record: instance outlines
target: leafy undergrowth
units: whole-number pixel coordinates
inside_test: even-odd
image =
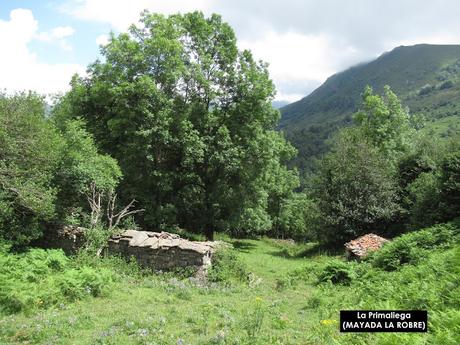
[[[416,261],[401,261],[388,271],[378,265],[377,255],[364,262],[346,262],[339,256],[331,256],[314,249],[312,244],[301,245],[267,239],[259,240],[233,240],[234,252],[222,254],[219,265],[214,272],[214,281],[205,285],[173,275],[141,274],[132,264],[124,267],[115,261],[99,260],[93,263],[87,258],[71,259],[66,267],[86,265],[96,270],[108,269],[116,278],[111,282],[109,294],[100,297],[78,299],[73,303],[52,304],[46,309],[37,309],[33,312],[4,315],[0,320],[0,344],[15,344],[252,344],[460,344],[460,247],[455,235],[440,239],[434,234],[455,230],[450,226],[423,231],[433,235],[434,243],[426,236],[421,237],[415,233],[409,234],[410,243],[424,252]],[[337,330],[340,309],[427,309],[429,313],[429,332],[425,334],[384,333],[342,334]],[[392,264],[399,254],[387,248]],[[67,270],[52,273],[54,268],[47,268],[49,276],[55,276]],[[47,283],[29,282],[42,288],[46,289]]]
[[[7,248],[3,247],[0,253],[0,312],[6,314],[20,312],[28,313],[34,310],[71,302],[89,297],[103,296],[108,293],[115,278],[115,274],[111,269],[102,267],[96,268],[84,265],[78,267],[60,250],[54,250],[32,249],[25,253],[19,254],[9,254]]]

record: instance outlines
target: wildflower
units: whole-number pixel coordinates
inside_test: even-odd
[[[264,300],[260,297],[256,297],[255,300],[257,303],[260,303]]]
[[[328,326],[332,325],[337,324],[337,320],[329,319],[324,319],[326,320],[322,320],[319,322],[323,325]]]

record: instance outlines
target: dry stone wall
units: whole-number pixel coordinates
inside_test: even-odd
[[[131,230],[127,230],[117,236],[113,236],[108,242],[107,253],[113,255],[120,255],[126,258],[134,257],[139,264],[144,267],[152,268],[159,271],[167,271],[178,268],[193,268],[198,271],[205,272],[211,264],[212,254],[219,245],[219,242],[199,242],[182,239],[178,235],[165,232],[155,232]]]

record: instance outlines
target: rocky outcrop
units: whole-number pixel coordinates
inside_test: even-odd
[[[120,255],[126,258],[134,257],[141,266],[151,268],[158,271],[167,271],[178,268],[192,268],[199,272],[204,273],[210,265],[212,255],[216,248],[221,244],[218,242],[199,242],[186,240],[175,234],[164,232],[155,232],[131,230],[127,230],[117,236],[113,236],[108,242],[107,253],[114,255]]]
[[[345,244],[346,252],[348,258],[351,259],[355,258],[359,259],[363,258],[373,251],[380,249],[385,243],[389,242],[389,240],[374,234],[370,233],[362,236]]]

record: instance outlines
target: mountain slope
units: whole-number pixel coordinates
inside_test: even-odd
[[[299,150],[299,157],[294,163],[301,169],[311,169],[312,159],[327,150],[327,139],[339,128],[352,123],[351,116],[357,109],[361,100],[361,94],[366,85],[372,86],[376,92],[380,93],[385,85],[389,85],[409,108],[412,113],[421,113],[429,119],[435,119],[450,116],[460,116],[460,45],[430,45],[422,44],[408,47],[402,46],[383,54],[374,61],[361,64],[332,76],[311,94],[297,102],[293,103],[281,108],[282,116],[279,127]]]
[[[321,122],[355,111],[360,99],[360,95],[366,85],[372,86],[376,92],[380,92],[384,85],[389,85],[402,99],[412,91],[417,91],[427,84],[433,85],[438,84],[449,78],[443,69],[453,65],[460,60],[460,45],[417,45],[408,47],[398,47],[388,53],[384,53],[377,59],[369,63],[356,66],[332,76],[310,95],[297,102],[293,103],[281,108],[282,116],[280,128],[298,127]],[[458,77],[460,70],[454,73],[454,76]]]

